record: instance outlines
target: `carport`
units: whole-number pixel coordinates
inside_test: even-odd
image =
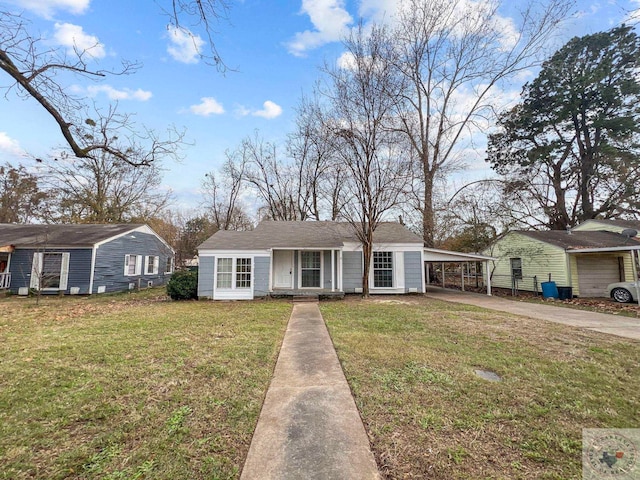
[[[464,266],[470,262],[475,262],[483,264],[483,277],[485,281],[487,289],[487,295],[491,297],[491,279],[489,273],[489,261],[493,261],[497,259],[494,257],[477,254],[457,252],[450,251],[431,248],[425,248],[423,254],[425,265],[425,279],[426,283],[425,288],[428,289],[430,280],[430,264],[439,262],[442,266],[442,288],[445,284],[445,270],[444,265],[447,263],[453,263],[460,264],[462,273],[461,277],[462,281],[461,285],[463,292],[465,288],[464,277]]]

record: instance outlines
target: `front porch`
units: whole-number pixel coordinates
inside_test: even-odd
[[[0,273],[0,290],[5,290],[10,288],[11,280],[11,273]]]
[[[269,284],[269,295],[273,297],[315,295],[323,297],[334,296],[344,296],[341,273],[342,253],[341,249],[326,249],[322,250],[308,249],[272,249],[271,254]]]
[[[273,298],[298,298],[321,299],[319,300],[328,299],[341,299],[345,296],[344,292],[338,291],[333,291],[329,289],[288,289],[279,288],[271,290],[269,297]]]

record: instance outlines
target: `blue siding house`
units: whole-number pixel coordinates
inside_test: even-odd
[[[25,294],[31,289],[39,290],[45,294],[90,294],[122,291],[166,284],[171,275],[174,267],[174,250],[146,224],[110,224],[92,225],[88,224],[34,225],[0,224],[0,289],[7,289],[14,293]]]
[[[363,272],[363,259],[362,246],[350,224],[343,222],[301,222],[263,221],[251,232],[219,231],[198,247],[199,261],[198,297],[203,298],[236,300],[270,296],[312,294],[331,296],[362,292]],[[373,257],[368,281],[370,294],[424,293],[424,249],[423,240],[398,222],[380,223],[374,234]]]

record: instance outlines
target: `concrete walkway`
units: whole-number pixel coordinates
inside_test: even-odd
[[[295,304],[287,329],[271,383],[269,387],[241,476],[241,480],[297,479],[340,480],[358,479],[367,480],[380,478],[367,436],[329,335],[316,302]]]
[[[640,340],[640,320],[629,317],[593,312],[550,305],[544,305],[517,301],[491,296],[429,286],[426,296],[441,300],[478,306],[485,308],[563,324],[632,339]]]

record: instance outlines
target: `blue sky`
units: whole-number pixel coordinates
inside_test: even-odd
[[[189,146],[183,151],[184,159],[180,164],[165,162],[164,186],[174,190],[177,208],[196,208],[200,200],[199,188],[205,173],[217,168],[224,161],[224,151],[236,147],[242,139],[258,131],[267,140],[279,142],[292,130],[300,94],[311,92],[323,62],[334,63],[341,53],[340,38],[362,18],[364,22],[390,17],[399,0],[229,0],[228,19],[216,23],[214,41],[230,70],[223,75],[193,55],[193,43],[167,28],[168,18],[162,14],[162,7],[170,7],[170,0],[11,0],[0,3],[4,11],[22,11],[43,38],[43,45],[54,47],[96,46],[91,50],[98,68],[113,66],[122,58],[142,62],[142,68],[133,75],[109,77],[98,83],[76,79],[68,85],[74,92],[85,95],[98,103],[117,97],[120,111],[134,113],[135,121],[162,132],[170,125],[186,129]],[[43,158],[64,142],[55,124],[34,101],[24,100],[10,94],[0,98],[0,160],[36,167],[33,157]],[[558,48],[571,37],[608,29],[622,21],[630,10],[640,7],[640,0],[602,2],[578,1],[575,15],[569,19],[556,42]],[[484,166],[480,160],[463,174],[468,180],[484,175]],[[201,36],[202,48],[207,49],[204,33],[194,27],[193,33]],[[0,72],[0,86],[9,85],[9,77]],[[521,86],[514,83],[513,89],[519,91]]]

